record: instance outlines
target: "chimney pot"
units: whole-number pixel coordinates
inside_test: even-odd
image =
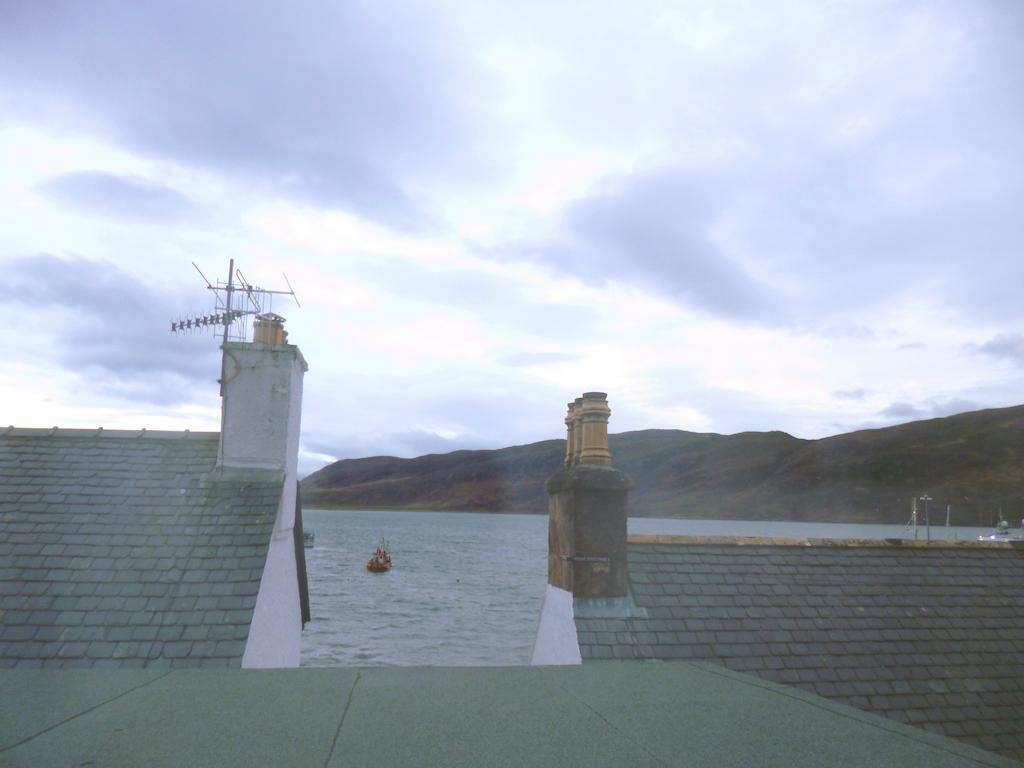
[[[612,465],[612,459],[608,446],[608,436],[607,427],[611,412],[607,402],[607,394],[602,392],[588,392],[583,395],[579,413],[581,428],[582,442],[580,446],[579,463],[597,465]]]
[[[567,414],[564,420],[567,429],[566,446],[566,452],[564,462],[566,466],[572,465],[575,450],[574,447],[574,427],[575,415],[574,413],[575,405],[574,401],[567,404]]]
[[[253,341],[258,343],[277,344],[287,344],[287,333],[282,326],[287,319],[274,313],[264,313],[256,315],[253,327]]]
[[[583,397],[578,397],[573,402],[572,418],[573,422],[573,445],[572,464],[578,464],[580,460],[580,454],[582,446],[582,422],[580,418],[580,411],[583,401]]]

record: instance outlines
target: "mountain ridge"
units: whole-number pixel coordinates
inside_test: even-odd
[[[983,410],[812,439],[798,438],[781,431],[724,434],[653,428],[609,435],[609,444],[616,465],[634,477],[630,515],[662,517],[905,523],[909,517],[911,498],[927,492],[934,500],[932,520],[945,521],[945,505],[951,505],[953,524],[990,525],[999,508],[1012,521],[1024,514],[1024,405]],[[408,458],[379,456],[337,461],[307,476],[301,483],[303,503],[309,506],[378,509],[546,513],[545,479],[563,464],[564,438],[496,449],[466,450]]]

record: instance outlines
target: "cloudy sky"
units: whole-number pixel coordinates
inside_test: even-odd
[[[279,287],[286,271],[303,305],[274,304],[307,358],[301,465],[306,472],[336,458],[494,447],[561,436],[565,402],[585,390],[609,391],[614,431],[653,427],[722,432],[779,429],[808,438],[979,408],[1018,404],[1024,397],[1024,45],[1024,6],[1014,0],[806,2],[404,2],[37,2],[5,4],[0,29],[0,300],[6,327],[0,341],[0,423],[21,426],[218,429],[218,343],[210,336],[172,337],[169,320],[210,308],[210,295],[189,262],[222,279],[233,256],[251,281]]]

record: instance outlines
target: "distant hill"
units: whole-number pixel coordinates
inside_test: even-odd
[[[979,411],[813,440],[802,440],[782,432],[750,432],[728,435],[695,433],[676,430],[646,430],[610,435],[610,447],[617,466],[633,476],[632,516],[906,523],[912,497],[927,492],[931,497],[932,522],[945,523],[945,505],[951,505],[953,524],[990,525],[999,507],[1009,520],[1018,521],[1024,514],[1024,406]],[[301,485],[305,505],[328,507],[546,513],[547,503],[543,482],[563,463],[564,439],[493,450],[458,451],[409,459],[378,457],[337,461],[306,477]]]

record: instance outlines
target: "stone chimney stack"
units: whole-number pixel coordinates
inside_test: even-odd
[[[628,492],[632,485],[629,476],[612,466],[612,458],[608,448],[607,426],[610,413],[605,392],[588,392],[570,404],[565,421],[567,429],[566,465],[549,479],[545,485],[549,496],[549,533],[548,584],[570,592],[575,597],[624,597],[628,590],[626,551]]]
[[[293,482],[297,472],[297,458],[301,413],[303,378],[308,366],[298,346],[287,344],[287,332],[283,329],[284,318],[268,313],[257,317],[254,324],[254,342],[224,342],[223,392],[221,441],[218,464],[225,468],[254,468],[282,470]]]

